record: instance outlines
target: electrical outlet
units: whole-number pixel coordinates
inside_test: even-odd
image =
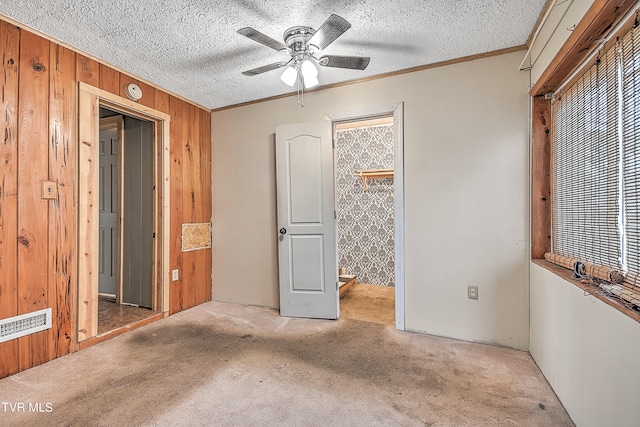
[[[478,300],[478,286],[474,285],[469,285],[468,288],[468,298]]]
[[[173,271],[172,269],[172,281],[177,281],[179,280],[179,276],[178,269],[174,269]]]

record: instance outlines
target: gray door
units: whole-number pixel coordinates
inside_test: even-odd
[[[153,128],[152,123],[125,116],[124,169],[123,244],[123,273],[121,302],[148,308],[152,308],[153,294],[153,241],[154,237],[153,208]]]
[[[119,145],[117,119],[121,124],[122,116],[110,118],[107,125],[102,119],[99,140],[99,152],[100,156],[99,165],[99,293],[116,295],[117,285],[118,213],[118,149]]]
[[[335,194],[331,122],[322,122],[277,126],[276,131],[277,206],[279,245],[280,312],[282,316],[337,319],[339,315],[338,271],[336,251],[336,231],[334,214]]]

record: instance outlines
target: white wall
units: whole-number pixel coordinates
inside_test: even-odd
[[[531,354],[577,426],[637,426],[640,421],[640,405],[638,401],[638,388],[640,384],[640,324],[617,310],[592,296],[586,296],[581,289],[538,265],[531,264],[531,327],[530,350]]]
[[[302,110],[291,97],[213,113],[213,218],[214,232],[213,265],[214,273],[213,298],[217,300],[278,307],[274,140],[275,127],[280,124],[324,120],[325,114],[404,102],[406,240],[405,325],[410,330],[528,350],[528,94],[528,74],[517,71],[523,51],[306,94],[306,106]],[[479,301],[467,300],[468,284],[479,285]]]
[[[587,11],[595,1],[593,0],[575,0],[567,1],[557,0],[554,8],[550,10],[548,17],[544,25],[541,29],[531,48],[530,57],[524,65],[532,65],[531,74],[532,83],[535,83],[548,66],[562,46],[571,34],[571,29],[578,24]]]

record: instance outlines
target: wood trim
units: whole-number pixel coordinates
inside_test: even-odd
[[[635,0],[595,0],[592,5],[562,47],[534,85],[530,92],[530,96],[536,96],[555,91],[582,63],[598,45],[598,41],[606,37],[610,30],[615,27],[636,2]]]
[[[551,191],[550,186],[551,148],[551,101],[540,96],[532,98],[532,127],[531,170],[532,179],[531,186],[531,258],[536,259],[543,259],[546,252],[550,251],[551,239]]]
[[[81,237],[79,241],[79,265],[79,283],[86,284],[79,286],[78,322],[79,342],[96,336],[97,332],[97,282],[97,235],[92,231],[98,227],[91,224],[97,224],[97,208],[94,213],[88,209],[92,206],[98,207],[98,192],[90,190],[98,188],[97,177],[92,176],[91,167],[97,169],[97,161],[92,161],[92,156],[97,160],[98,140],[98,109],[103,106],[126,115],[153,122],[155,141],[154,169],[160,173],[155,178],[156,194],[154,200],[154,231],[157,237],[154,248],[155,262],[153,305],[154,311],[168,312],[169,288],[169,246],[166,242],[170,225],[169,207],[170,199],[168,195],[170,189],[168,155],[170,144],[170,116],[153,108],[142,105],[79,81],[79,122],[80,126],[79,149],[79,220]],[[162,180],[164,184],[158,192],[158,180]],[[96,265],[89,265],[88,258]],[[92,268],[96,273],[91,275]]]
[[[98,127],[99,119],[99,101],[98,96],[87,91],[79,90],[79,98],[78,173],[78,302],[78,342],[96,336],[98,329],[98,320],[97,316],[98,304],[98,239],[99,205],[98,192],[93,190],[99,187],[99,131]]]
[[[169,311],[170,273],[170,245],[168,241],[170,234],[170,175],[170,139],[171,117],[168,113],[135,102],[92,86],[80,82],[80,89],[94,93],[98,96],[102,105],[133,117],[154,122],[154,134],[156,141],[154,148],[156,162],[154,169],[154,181],[156,185],[156,194],[154,206],[154,229],[156,236],[154,247],[154,259],[156,263],[156,272],[153,276],[154,284],[152,302],[154,311]],[[156,91],[153,98],[165,100],[160,91]],[[158,173],[159,166],[162,168],[162,173]]]
[[[162,160],[159,156],[162,152],[162,138],[161,123],[154,122],[152,128],[152,139],[154,142],[152,152],[153,171],[152,169],[153,192],[152,223],[154,238],[152,242],[152,260],[153,264],[152,279],[152,292],[151,303],[153,311],[162,312],[162,289],[160,289],[162,282],[162,247],[161,243],[162,239],[162,218],[161,214],[162,210],[162,198],[160,195],[162,192]]]
[[[80,343],[79,349],[82,350],[105,341],[129,331],[131,331],[147,325],[162,319],[168,316],[168,313],[158,313],[143,320],[141,320],[115,329],[96,336],[85,340]]]
[[[144,120],[154,121],[159,120],[170,121],[170,115],[127,99],[83,82],[79,82],[79,90],[96,95],[100,100],[100,104],[109,108],[114,108],[116,111],[125,110],[126,115],[138,118]]]
[[[414,67],[364,78],[322,86],[306,91],[308,93],[366,82],[392,77],[415,72],[457,64],[511,53],[526,50],[528,46],[522,45],[512,47],[489,52],[462,57]],[[218,108],[210,110],[215,113],[227,110],[275,100],[293,96],[297,96],[297,91],[285,94],[279,95]]]
[[[354,275],[352,278],[347,281],[342,283],[339,287],[339,297],[342,298],[350,289],[356,282],[356,278]]]

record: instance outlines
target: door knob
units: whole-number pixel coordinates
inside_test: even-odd
[[[281,235],[285,235],[287,231],[286,228],[281,228],[279,231]]]

